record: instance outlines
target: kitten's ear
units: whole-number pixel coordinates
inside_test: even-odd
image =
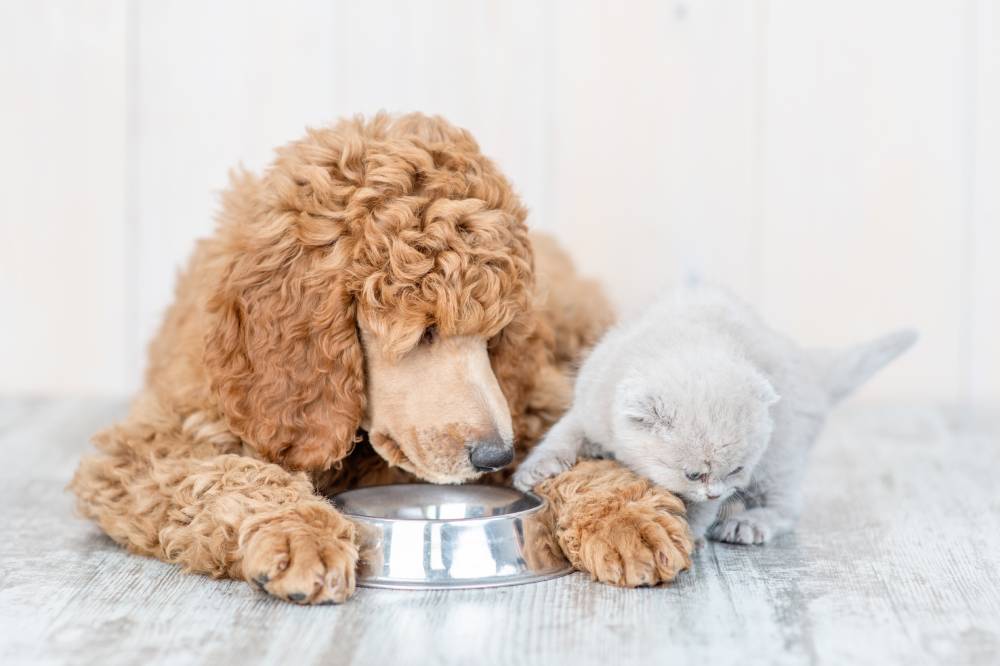
[[[650,429],[656,426],[670,428],[673,424],[672,419],[661,399],[655,396],[647,395],[640,395],[634,399],[627,401],[625,405],[625,415],[637,425]]]
[[[769,407],[779,402],[781,398],[771,383],[771,382],[761,376],[754,386],[755,395],[764,405]]]

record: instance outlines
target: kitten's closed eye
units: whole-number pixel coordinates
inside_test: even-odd
[[[702,472],[685,472],[686,478],[691,481],[696,481],[702,476]]]
[[[738,466],[729,473],[728,476],[733,476],[743,471],[744,468],[742,466]]]

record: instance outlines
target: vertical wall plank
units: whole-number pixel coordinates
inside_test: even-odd
[[[968,286],[972,290],[970,326],[971,361],[970,398],[979,405],[1000,406],[1000,10],[992,0],[978,0],[970,27],[973,33],[975,90],[974,100],[973,161],[975,180],[972,190],[971,278]]]
[[[966,115],[963,39],[963,5],[956,3],[869,2],[809,3],[782,0],[769,3],[766,59],[767,75],[764,130],[764,209],[763,252],[765,312],[773,323],[801,340],[833,344],[850,343],[906,323],[917,326],[923,335],[917,349],[870,384],[865,395],[957,400],[960,390],[961,264],[966,212],[963,125]]]
[[[758,221],[754,192],[756,69],[756,29],[753,3],[701,2],[558,2],[555,24],[555,191],[557,202],[556,231],[587,271],[599,275],[626,312],[642,304],[689,268],[721,281],[740,284],[750,299],[756,299],[758,270],[755,243]]]
[[[287,3],[230,1],[206,3],[189,0],[168,3],[145,1],[137,3],[137,99],[135,124],[137,139],[138,256],[135,294],[138,325],[130,346],[130,368],[142,368],[145,345],[154,332],[170,299],[177,270],[185,263],[196,238],[212,232],[219,191],[226,185],[228,171],[240,163],[257,170],[268,164],[274,148],[302,135],[306,126],[327,123],[333,103],[332,72],[335,45],[333,9],[323,0],[299,0]]]
[[[197,237],[211,232],[218,191],[237,162],[258,170],[268,162],[273,148],[341,115],[380,110],[437,112],[470,129],[516,184],[532,210],[532,225],[556,232],[586,271],[601,277],[626,312],[639,306],[687,267],[736,286],[780,328],[806,342],[841,344],[911,322],[925,334],[917,350],[871,384],[865,395],[1000,403],[1000,128],[1000,12],[990,0],[957,3],[768,1],[680,0],[505,2],[442,0],[434,3],[225,0],[209,3],[102,0],[86,3],[13,1],[0,4],[0,79],[12,102],[0,106],[0,272],[0,304],[13,323],[0,326],[0,391],[123,391],[138,384],[145,346],[171,297],[174,278]]]
[[[35,2],[23,0],[0,3],[0,80],[6,100],[0,106],[0,182],[4,183],[0,204],[0,300],[4,320],[0,328],[0,391],[34,392],[121,391],[124,387],[126,374],[122,349],[125,341],[124,256],[125,223],[123,182],[126,149],[124,132],[126,39],[125,0]]]

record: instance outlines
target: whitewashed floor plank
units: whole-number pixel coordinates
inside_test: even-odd
[[[694,569],[672,587],[623,591],[595,584],[579,574],[541,584],[493,590],[420,593],[364,590],[342,607],[299,608],[267,598],[243,584],[181,574],[175,567],[124,553],[93,526],[75,518],[65,484],[92,431],[125,413],[123,401],[0,400],[0,448],[6,455],[0,478],[6,537],[0,541],[0,664],[212,663],[249,665],[261,663],[390,664],[537,664],[573,666],[654,663],[769,664],[994,664],[1000,662],[1000,418],[964,417],[940,410],[899,407],[858,407],[837,413],[818,447],[806,481],[808,505],[798,532],[762,549],[713,545],[698,553]]]

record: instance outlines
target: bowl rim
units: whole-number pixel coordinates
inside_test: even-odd
[[[506,521],[540,512],[548,507],[548,502],[546,498],[529,491],[521,491],[511,486],[479,484],[459,484],[455,485],[426,483],[388,483],[349,489],[332,495],[328,499],[340,513],[351,518],[373,523],[431,523],[442,524],[455,523],[470,524],[480,522],[493,522]],[[348,512],[337,502],[337,498],[351,492],[401,486],[411,486],[470,487],[475,486],[491,488],[502,488],[519,493],[537,502],[535,505],[518,511],[490,516],[459,518],[392,518],[372,516]]]

